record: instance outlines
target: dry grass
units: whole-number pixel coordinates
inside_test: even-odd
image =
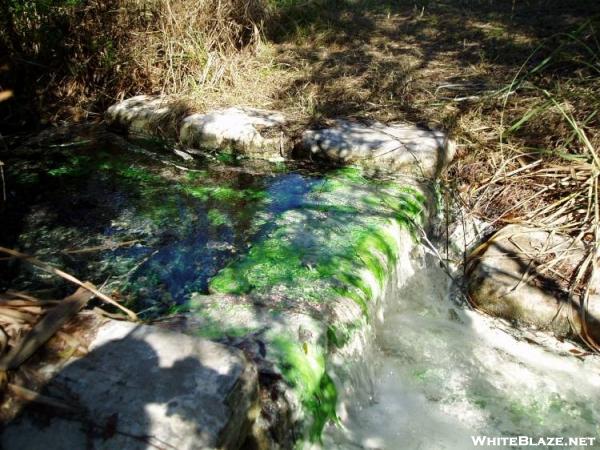
[[[28,102],[39,102],[38,112],[48,120],[92,118],[115,100],[138,93],[180,94],[200,109],[235,104],[281,109],[305,125],[325,118],[349,116],[387,121],[402,120],[448,130],[457,142],[460,154],[446,181],[460,192],[462,201],[484,218],[495,223],[526,222],[587,238],[594,235],[590,197],[593,193],[596,151],[600,144],[600,45],[598,39],[599,20],[587,18],[600,8],[592,1],[513,2],[506,0],[379,2],[349,0],[269,3],[265,0],[119,0],[79,2],[65,0],[52,10],[13,11],[13,60],[25,59],[38,65],[53,64],[52,71],[31,69],[38,66],[24,63],[26,84],[15,89],[17,102],[29,93]],[[5,47],[11,47],[9,27],[2,34]],[[52,38],[62,40],[61,45],[51,44]],[[41,31],[50,32],[51,39],[41,35]]]
[[[100,0],[63,0],[54,2],[34,1],[23,4],[17,1],[4,2],[0,20],[4,26],[0,30],[0,65],[7,70],[0,71],[0,89],[11,88],[16,94],[11,101],[3,103],[0,116],[6,124],[38,121],[54,123],[64,119],[77,121],[97,117],[110,104],[124,97],[142,93],[186,94],[206,98],[214,92],[240,92],[239,85],[250,87],[250,81],[269,64],[267,56],[255,57],[260,51],[260,28],[269,10],[263,0]]]

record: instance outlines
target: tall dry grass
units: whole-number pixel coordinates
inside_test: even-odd
[[[15,98],[0,115],[8,121],[15,117],[32,121],[39,119],[54,122],[62,118],[89,119],[115,100],[139,93],[188,93],[205,88],[225,90],[239,76],[240,68],[259,45],[262,25],[269,11],[265,0],[64,0],[51,2],[40,0],[26,2],[6,0],[0,12],[0,65],[7,70],[0,71],[0,86],[15,91]]]
[[[507,85],[483,98],[480,103],[482,108],[487,107],[496,123],[482,128],[488,132],[477,135],[472,124],[466,121],[458,127],[460,137],[471,142],[476,152],[467,158],[486,177],[475,182],[474,175],[458,170],[453,175],[466,179],[472,185],[461,193],[461,198],[471,211],[497,226],[509,223],[518,223],[555,233],[569,234],[585,245],[586,251],[578,266],[558,275],[567,281],[570,303],[578,305],[583,324],[590,296],[600,294],[600,181],[600,44],[597,31],[598,20],[589,19],[570,32],[555,35],[540,43],[526,59]],[[600,351],[600,344],[590,336],[584,326],[580,336],[594,351]],[[561,254],[546,265],[551,277],[551,270],[562,258]]]

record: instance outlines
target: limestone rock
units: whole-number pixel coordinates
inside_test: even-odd
[[[515,225],[510,225],[501,230],[470,256],[467,271],[470,298],[480,308],[489,314],[554,332],[557,336],[566,337],[573,332],[570,322],[575,326],[576,332],[582,327],[577,307],[568,303],[567,288],[569,280],[560,277],[567,277],[578,265],[584,256],[584,249],[581,243],[563,235],[549,233],[542,230]],[[591,298],[587,314],[587,330],[596,338],[600,338],[600,304]],[[559,260],[552,263],[558,255]]]
[[[250,431],[253,417],[257,411],[257,371],[238,350],[205,340],[142,325],[112,321],[101,326],[86,356],[71,362],[53,377],[44,390],[46,394],[75,406],[78,417],[65,415],[54,409],[44,424],[30,408],[2,431],[1,448],[54,449],[79,448],[114,449],[176,448],[181,449],[238,449]]]
[[[188,108],[182,102],[176,102],[165,97],[157,97],[144,95],[140,95],[127,99],[108,108],[105,117],[109,124],[122,128],[131,133],[137,133],[151,136],[177,138],[178,122],[181,117],[186,115]]]
[[[180,131],[180,140],[183,145],[194,148],[206,148],[211,149],[229,147],[242,154],[266,157],[281,157],[287,140],[280,128],[287,122],[281,113],[251,108],[232,107],[203,114],[194,114],[184,118]]]
[[[375,121],[368,125],[339,119],[332,127],[316,130],[308,130],[303,133],[301,148],[303,152],[315,157],[343,164],[353,163],[389,171],[402,171],[425,177],[435,177],[454,157],[454,145],[443,132],[432,131],[405,124],[394,124],[386,125]]]

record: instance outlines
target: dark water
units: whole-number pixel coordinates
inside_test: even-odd
[[[69,272],[83,280],[89,280],[148,314],[164,313],[184,308],[189,292],[205,292],[209,279],[228,263],[246,251],[254,240],[267,233],[274,216],[299,205],[320,177],[298,167],[264,162],[239,161],[227,155],[185,161],[174,155],[171,148],[154,143],[132,143],[110,133],[104,132],[38,142],[1,156],[4,162],[8,199],[0,208],[0,245],[32,254]],[[50,277],[19,261],[0,261],[0,288],[35,290],[51,288],[61,295],[73,289],[54,277]]]

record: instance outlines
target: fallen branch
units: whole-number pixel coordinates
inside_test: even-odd
[[[4,353],[8,345],[8,339],[9,339],[8,335],[2,326],[0,326],[0,356]]]
[[[32,355],[36,350],[53,336],[66,322],[80,311],[94,295],[88,287],[84,286],[78,289],[74,294],[64,299],[61,303],[49,310],[45,316],[35,325],[27,335],[14,345],[10,351],[0,359],[0,371],[12,370],[18,367]]]
[[[30,307],[34,306],[36,307],[56,305],[56,304],[60,303],[60,300],[35,300],[37,301],[24,300],[7,298],[1,295],[0,296],[0,307],[4,306],[11,307]]]
[[[85,283],[73,276],[63,271],[41,261],[36,258],[14,250],[3,247],[0,247],[0,252],[5,253],[17,258],[26,260],[31,264],[45,271],[59,276],[75,284],[88,290],[100,299],[118,308],[127,314],[131,320],[138,321],[138,317],[134,312],[123,306],[113,299],[99,291],[90,283]]]
[[[2,197],[4,202],[6,202],[7,198],[6,191],[6,185],[4,176],[4,172],[3,168],[4,164],[1,160],[0,162],[0,178],[2,185]]]
[[[77,410],[71,406],[65,404],[55,399],[38,393],[12,383],[8,383],[7,387],[14,395],[22,399],[27,401],[41,404],[55,408],[57,408],[72,412],[77,412]]]
[[[8,318],[9,320],[14,321],[29,323],[34,323],[37,318],[35,315],[15,309],[4,307],[0,307],[0,317]]]
[[[108,243],[103,245],[84,248],[82,249],[71,249],[63,250],[62,253],[69,254],[75,254],[88,253],[97,251],[110,250],[114,250],[120,247],[129,246],[135,244],[139,242],[139,240],[129,240],[131,241],[126,241],[118,243]]]

